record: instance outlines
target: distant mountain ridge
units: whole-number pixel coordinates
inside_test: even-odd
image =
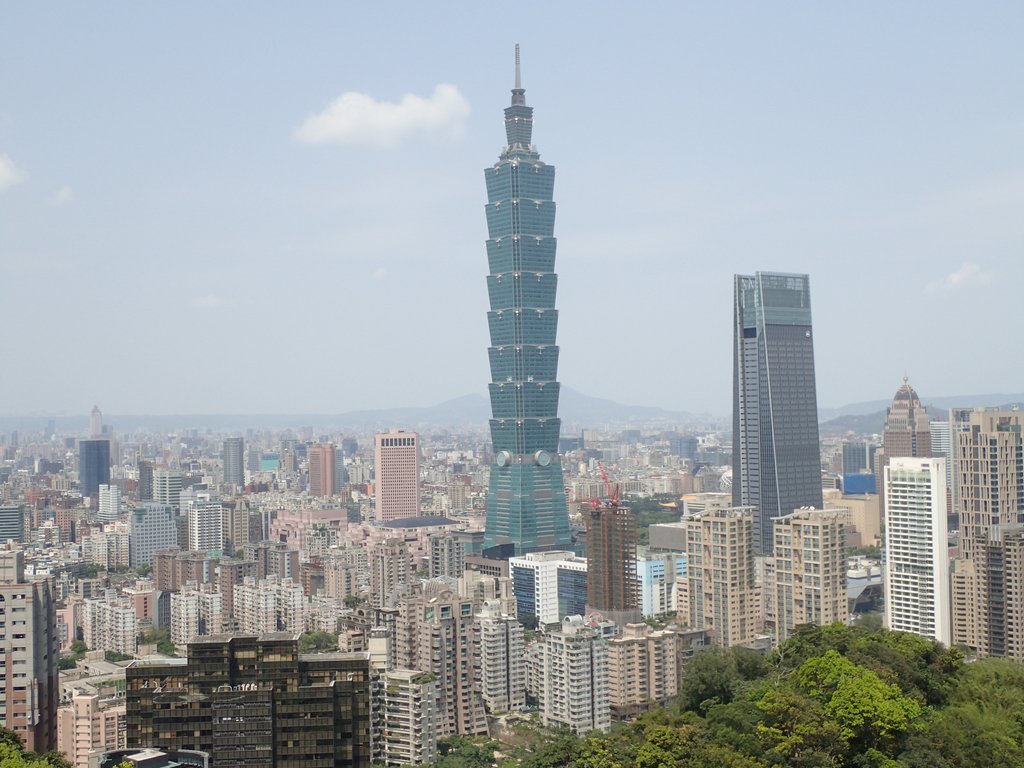
[[[156,432],[171,432],[183,429],[206,429],[239,431],[249,429],[278,429],[308,426],[323,430],[373,431],[395,427],[417,428],[485,428],[490,417],[490,406],[487,396],[474,393],[447,400],[432,406],[357,410],[334,414],[194,414],[150,415],[108,415],[105,420],[119,432],[147,429]],[[583,428],[707,429],[729,431],[730,415],[697,414],[651,406],[626,405],[609,399],[593,397],[562,385],[559,409],[564,434],[572,434]],[[841,435],[849,432],[868,434],[880,432],[891,400],[873,400],[832,408],[819,408],[822,435]],[[73,435],[83,432],[88,427],[88,414],[72,416],[19,415],[0,415],[0,431],[41,431],[52,419],[59,434]],[[952,407],[986,407],[1024,404],[1024,393],[1012,394],[967,395],[931,398],[925,405],[934,419],[944,420],[943,412]]]
[[[491,415],[489,399],[482,394],[467,394],[432,406],[358,410],[335,414],[241,414],[107,415],[104,420],[120,432],[140,429],[167,432],[183,429],[203,428],[234,430],[312,426],[317,428],[368,431],[399,427],[418,428],[485,428]],[[636,425],[648,426],[679,427],[724,423],[725,419],[647,406],[632,406],[586,395],[563,385],[560,394],[559,414],[565,428],[572,432],[585,427]],[[58,417],[36,416],[0,416],[0,429],[7,431],[17,429],[40,431],[52,417],[59,434],[74,434],[86,429],[88,418],[83,415]]]
[[[819,409],[820,428],[822,436],[841,436],[851,432],[857,434],[872,434],[881,433],[884,427],[887,409],[891,406],[891,401],[880,400],[849,405],[836,409]],[[988,395],[941,397],[933,398],[928,402],[922,402],[932,421],[945,421],[948,417],[948,410],[952,408],[1003,407],[1001,408],[1024,407],[1024,394],[994,394]],[[836,414],[831,417],[825,415],[831,412]]]

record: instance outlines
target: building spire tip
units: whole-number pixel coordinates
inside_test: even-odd
[[[520,46],[517,42],[515,45],[515,84],[514,86],[516,90],[521,90],[521,81],[520,58]]]

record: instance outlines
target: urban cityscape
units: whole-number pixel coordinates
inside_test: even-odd
[[[414,152],[444,155],[434,174],[400,189],[364,188],[385,203],[420,194],[477,201],[472,300],[444,301],[440,290],[466,277],[462,257],[424,241],[422,261],[407,278],[436,305],[448,332],[439,337],[420,306],[374,286],[396,276],[375,257],[351,254],[350,283],[283,252],[276,271],[262,274],[258,314],[214,284],[228,261],[198,267],[180,316],[162,310],[159,296],[179,285],[139,254],[137,268],[152,271],[152,313],[131,305],[100,323],[87,313],[62,322],[62,334],[89,348],[92,368],[63,364],[55,347],[38,359],[54,301],[43,279],[19,277],[51,269],[46,252],[29,259],[17,194],[36,184],[0,107],[0,225],[17,234],[0,247],[0,291],[17,311],[0,386],[0,638],[4,667],[0,717],[0,761],[12,768],[407,768],[638,768],[722,766],[737,768],[972,768],[1024,765],[1024,393],[1011,344],[1021,307],[1001,300],[1016,275],[994,234],[952,270],[922,260],[911,265],[934,316],[862,294],[852,274],[844,304],[836,265],[825,258],[718,259],[729,273],[672,287],[671,314],[644,314],[656,295],[630,295],[610,272],[571,334],[559,327],[565,289],[583,270],[601,273],[606,255],[587,264],[560,225],[580,182],[555,183],[562,147],[545,130],[561,94],[543,92],[544,68],[513,27],[490,30],[487,101],[479,125],[454,84],[385,104],[350,90],[294,127],[295,144],[391,147],[422,128],[427,138]],[[590,94],[588,113],[558,117],[611,146],[622,143],[614,85]],[[344,322],[279,310],[273,296],[301,293],[361,308]],[[990,329],[993,338],[957,345],[935,330],[957,310]],[[619,233],[609,241],[652,284],[672,281],[641,260],[646,237]],[[477,124],[498,152],[467,159],[457,137]],[[592,239],[631,205],[609,188],[607,210],[591,212]],[[418,223],[370,219],[350,225],[388,237]],[[116,269],[89,302],[116,305],[121,287]],[[624,155],[592,156],[612,188]],[[47,206],[91,208],[65,185]],[[1019,158],[1000,194],[1022,201]],[[18,19],[26,41],[46,26],[28,12]],[[239,355],[236,337],[256,334],[264,351]],[[275,231],[255,217],[243,243]],[[161,216],[174,216],[175,195],[205,195],[168,189]],[[629,149],[632,164],[659,145]],[[1024,243],[1018,222],[1004,237]],[[672,390],[678,400],[646,398]]]

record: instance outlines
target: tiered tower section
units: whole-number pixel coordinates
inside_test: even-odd
[[[554,220],[556,207],[553,200],[554,166],[544,164],[532,143],[533,109],[527,105],[521,83],[518,45],[516,49],[516,79],[510,106],[504,110],[507,145],[496,164],[485,171],[487,191],[489,326],[490,397],[493,417],[490,422],[494,452],[488,497],[485,548],[503,558],[533,551],[571,548],[562,466],[557,452],[560,427],[557,409],[559,399],[557,329]]]

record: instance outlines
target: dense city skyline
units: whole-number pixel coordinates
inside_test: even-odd
[[[312,5],[297,9],[159,9],[130,6],[7,9],[0,42],[0,278],[7,312],[27,334],[7,352],[20,373],[5,380],[2,413],[85,413],[97,402],[109,413],[335,413],[366,408],[429,405],[483,389],[487,376],[480,160],[497,150],[490,116],[503,105],[513,42],[524,45],[524,85],[535,93],[547,151],[560,162],[561,381],[585,393],[626,403],[724,415],[729,412],[731,275],[762,269],[810,274],[815,287],[819,404],[827,406],[887,397],[906,372],[925,395],[1017,390],[1024,371],[991,328],[993,306],[1010,326],[1022,318],[1012,291],[1024,275],[1020,261],[1024,106],[1015,97],[1024,9],[1009,5],[922,5],[864,11],[837,7],[772,6],[694,7],[534,6],[522,8],[545,22],[497,36],[475,32],[502,27],[499,8],[383,10]],[[202,380],[238,381],[235,387],[184,386],[191,365],[202,366]],[[291,386],[298,370],[303,380],[301,402]],[[612,365],[631,375],[607,376]]]

